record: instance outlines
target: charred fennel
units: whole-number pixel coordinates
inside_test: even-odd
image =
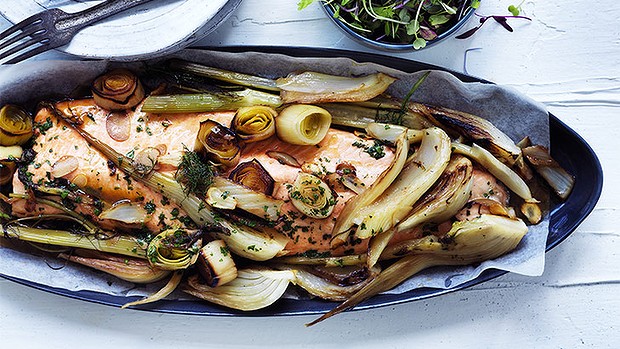
[[[420,147],[390,186],[374,201],[360,210],[353,222],[359,224],[354,236],[362,239],[377,235],[387,231],[405,218],[413,205],[438,179],[448,164],[451,152],[450,140],[446,133],[438,128],[430,128],[425,130]]]
[[[326,314],[306,325],[311,326],[332,316],[355,306],[361,302],[379,293],[393,288],[420,271],[429,267],[444,265],[468,265],[496,258],[514,249],[527,232],[527,226],[521,221],[498,216],[483,215],[473,220],[454,223],[452,228],[442,239],[432,236],[413,241],[408,245],[396,251],[400,257],[414,251],[416,253],[398,260],[384,270],[380,274],[354,295]]]
[[[542,212],[538,204],[540,202],[534,198],[528,185],[519,175],[506,165],[500,161],[488,151],[474,143],[471,147],[460,143],[453,143],[453,152],[467,156],[481,165],[489,171],[492,175],[498,179],[514,193],[524,200],[521,211],[528,219],[529,223],[537,224],[542,218]]]
[[[184,186],[174,179],[156,171],[140,174],[133,166],[132,160],[117,152],[109,146],[95,138],[87,132],[78,127],[59,113],[89,144],[99,151],[118,167],[134,179],[143,183],[154,190],[160,192],[185,210],[190,218],[199,226],[203,226],[209,224],[221,227],[222,233],[218,233],[219,238],[225,241],[230,249],[236,254],[249,259],[261,261],[270,259],[281,253],[286,244],[286,238],[271,230],[264,232],[243,225],[228,221],[206,206],[204,202],[195,194],[186,192]]]
[[[422,224],[430,222],[435,223],[441,223],[453,217],[465,204],[468,200],[473,183],[473,179],[472,175],[473,169],[472,163],[466,158],[461,156],[457,156],[452,158],[449,164],[439,179],[428,192],[415,205],[412,210],[404,220],[391,229],[372,238],[369,248],[367,264],[370,268],[375,265],[379,259],[382,253],[396,232],[411,230]]]
[[[511,167],[521,155],[521,149],[504,133],[489,121],[478,116],[441,107],[412,102],[407,105],[408,109],[414,114],[418,114],[431,122],[437,126],[455,133],[479,144],[504,161]]]

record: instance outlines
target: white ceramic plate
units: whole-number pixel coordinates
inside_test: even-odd
[[[156,0],[126,11],[97,23],[80,31],[69,44],[59,48],[61,51],[85,58],[126,60],[133,60],[150,58],[178,50],[207,35],[226,19],[242,0]],[[98,4],[101,0],[0,0],[0,14],[14,24],[34,14],[50,8],[60,8],[67,12],[76,12]]]

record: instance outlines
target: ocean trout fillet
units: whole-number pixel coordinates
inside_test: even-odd
[[[274,179],[276,183],[273,196],[286,202],[282,209],[280,221],[276,228],[291,239],[286,249],[290,254],[309,252],[328,252],[332,255],[363,253],[367,247],[367,241],[352,241],[336,250],[330,251],[329,243],[334,222],[347,201],[356,194],[341,186],[333,187],[337,200],[332,216],[325,219],[314,219],[301,214],[289,200],[289,187],[302,170],[324,175],[335,172],[337,164],[345,162],[355,167],[358,177],[365,186],[370,186],[389,165],[393,159],[393,150],[382,146],[383,156],[377,159],[366,150],[375,144],[356,136],[352,133],[331,128],[323,141],[315,146],[300,146],[287,144],[274,136],[266,140],[245,145],[242,151],[241,162],[257,159]],[[77,132],[47,109],[42,109],[35,117],[39,132],[32,149],[38,154],[28,169],[33,183],[42,185],[55,179],[52,170],[54,163],[66,156],[75,156],[80,163],[76,170],[63,176],[67,181],[74,181],[86,192],[110,204],[122,200],[129,200],[144,205],[151,203],[156,205],[151,218],[143,227],[157,233],[167,226],[183,226],[185,214],[182,209],[157,192],[132,179],[121,171],[109,165],[107,159],[89,145]],[[217,113],[197,113],[162,115],[128,111],[126,117],[130,119],[130,135],[126,141],[117,141],[111,138],[106,129],[106,122],[110,112],[96,106],[92,99],[59,102],[55,107],[65,114],[82,121],[81,128],[125,156],[132,157],[150,146],[167,150],[160,160],[165,159],[159,171],[173,175],[185,148],[193,149],[200,123],[208,118],[230,127],[233,112]],[[276,151],[288,154],[302,164],[302,168],[282,164],[266,154],[270,151]],[[14,213],[20,215],[32,214],[23,203],[14,205]],[[24,191],[16,175],[14,181],[16,190]]]

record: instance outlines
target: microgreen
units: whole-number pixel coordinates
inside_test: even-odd
[[[318,0],[331,9],[334,17],[361,35],[375,41],[396,44],[411,44],[414,49],[420,49],[426,46],[428,42],[433,40],[456,24],[464,15],[469,8],[478,8],[480,0]],[[299,0],[298,9],[304,9],[316,0]]]
[[[510,18],[517,18],[521,19],[532,20],[528,17],[522,16],[502,16],[498,15],[482,16],[475,14],[480,17],[479,25],[466,31],[455,38],[459,39],[465,39],[470,37],[477,32],[488,19],[493,19],[497,22],[503,27],[510,32],[512,32],[515,30],[506,22]]]

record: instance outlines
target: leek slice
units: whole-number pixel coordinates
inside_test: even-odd
[[[276,131],[279,138],[288,143],[298,145],[316,145],[325,137],[331,124],[331,115],[325,109],[312,105],[296,104],[289,106],[282,110],[276,120]]]
[[[183,229],[167,229],[156,236],[149,242],[147,250],[147,258],[152,266],[166,270],[172,270],[185,269],[194,264],[198,257],[198,253],[202,244],[202,239],[196,238],[198,232],[190,232]]]
[[[14,105],[7,104],[0,109],[0,146],[7,146],[22,145],[28,141],[33,134],[33,122],[31,116],[21,108]]]
[[[237,135],[241,139],[246,143],[257,142],[268,138],[275,134],[276,126],[275,117],[277,116],[277,112],[271,107],[257,105],[259,106],[243,107],[238,109],[231,123],[231,128]]]
[[[146,98],[140,110],[146,113],[185,113],[202,112],[225,111],[232,111],[242,107],[249,107],[257,105],[263,105],[273,107],[281,106],[282,102],[279,96],[273,94],[247,89],[246,90],[230,92],[226,94],[205,93],[197,94],[161,95],[151,95]]]
[[[329,217],[333,211],[336,200],[331,190],[326,183],[319,178],[311,174],[301,172],[298,175],[292,187],[289,192],[289,195],[293,204],[299,211],[308,216],[319,219],[323,219]]]
[[[230,253],[223,240],[215,240],[208,243],[201,248],[196,266],[201,276],[208,286],[213,287],[221,286],[235,279],[238,275],[238,271],[234,261]]]
[[[368,238],[388,230],[404,219],[411,210],[413,205],[436,181],[449,163],[451,151],[449,137],[444,131],[438,128],[428,128],[425,133],[419,149],[382,196],[370,205],[364,208],[356,218],[359,223],[355,236],[362,239]]]
[[[201,284],[196,274],[188,279],[187,286],[183,291],[193,296],[221,305],[231,308],[245,311],[249,311],[264,308],[272,304],[281,298],[290,283],[295,280],[295,272],[288,270],[272,270],[264,268],[239,269],[237,278],[227,284],[214,288]]]

